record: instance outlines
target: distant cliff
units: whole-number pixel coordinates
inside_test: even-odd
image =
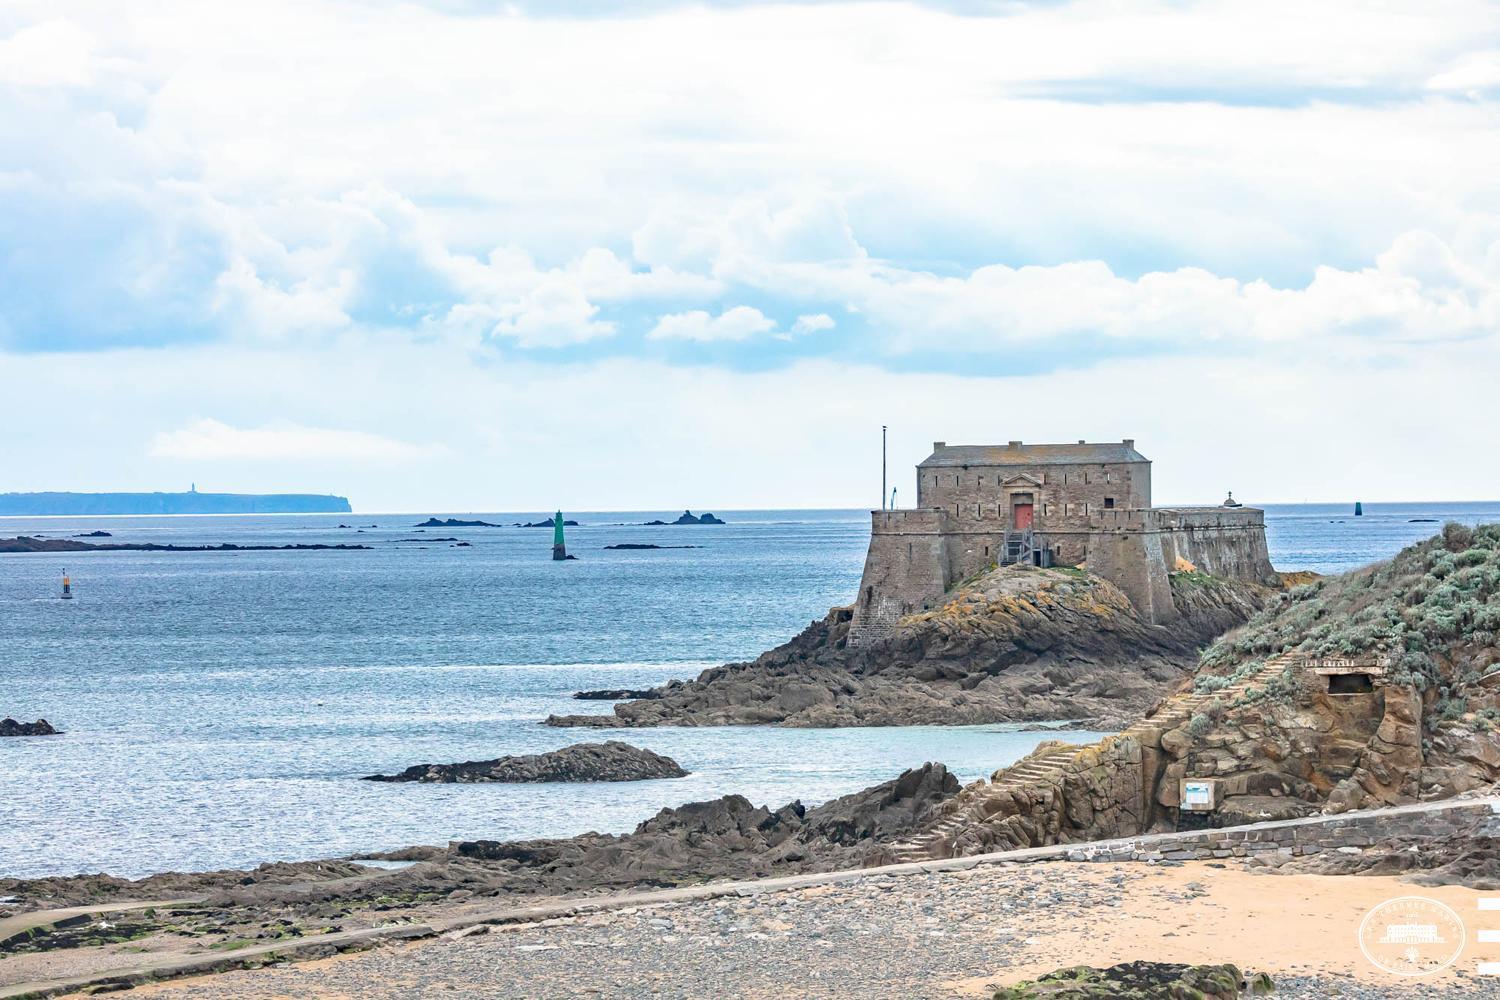
[[[199,514],[317,513],[350,513],[351,509],[348,499],[340,496],[304,494],[248,494],[202,493],[194,491],[171,493],[85,493],[49,492],[0,494],[0,516]]]

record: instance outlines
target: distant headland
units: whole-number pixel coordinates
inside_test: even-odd
[[[245,494],[197,492],[195,488],[187,492],[121,493],[82,493],[62,492],[0,493],[0,516],[206,514],[322,513],[352,513],[348,498],[340,496],[309,494]]]

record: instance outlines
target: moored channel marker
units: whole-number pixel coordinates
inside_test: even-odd
[[[66,570],[64,570],[62,582],[62,591],[60,598],[64,600],[70,600],[74,597],[71,591],[71,582]]]

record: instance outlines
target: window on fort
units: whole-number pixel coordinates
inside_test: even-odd
[[[1114,509],[1115,505],[1115,498],[1111,497],[1105,497],[1103,502],[1105,509]]]

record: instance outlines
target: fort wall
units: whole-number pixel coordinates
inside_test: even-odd
[[[887,636],[900,617],[939,605],[954,578],[950,569],[947,516],[943,510],[920,509],[873,511],[870,544],[852,616],[848,643],[853,647]]]
[[[1149,462],[1134,463],[1060,464],[949,467],[918,470],[918,507],[942,509],[963,527],[982,531],[987,525],[1003,533],[1010,525],[1010,495],[1019,491],[1033,494],[1038,530],[1085,532],[1094,513],[1112,508],[1133,509],[1151,506],[1151,471]]]
[[[1158,624],[1178,617],[1169,581],[1171,572],[1189,568],[1218,577],[1274,585],[1278,580],[1270,561],[1264,531],[1264,513],[1257,508],[1208,508],[1096,509],[1081,529],[1036,527],[1038,540],[1050,548],[1058,564],[1082,566],[1121,588],[1143,619]],[[899,617],[940,605],[952,584],[995,566],[1004,550],[1006,525],[1002,520],[955,516],[942,508],[872,512],[871,541],[851,623],[850,644],[858,646],[888,634]]]

